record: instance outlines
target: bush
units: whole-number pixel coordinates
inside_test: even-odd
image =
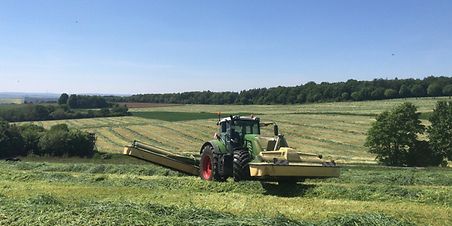
[[[12,157],[20,155],[35,154],[35,155],[68,156],[92,157],[95,151],[95,135],[75,129],[69,129],[66,124],[60,124],[53,126],[49,131],[40,126],[31,124],[26,124],[19,127],[11,126],[7,121],[0,121],[0,158]]]
[[[112,107],[111,111],[113,114],[114,115],[127,115],[129,114],[128,109],[129,108],[125,105],[119,105],[117,104]]]
[[[419,119],[419,115],[416,111],[416,106],[410,103],[405,103],[396,107],[391,111],[386,111],[377,116],[376,121],[372,125],[368,132],[368,136],[364,145],[369,148],[369,152],[377,155],[377,159],[382,163],[386,165],[399,166],[404,166],[408,165],[409,152],[415,150],[416,150],[414,145],[417,141],[417,134],[424,132],[424,127]]]
[[[20,133],[19,129],[15,126],[11,126],[8,122],[1,120],[0,121],[0,158],[11,157],[17,156],[20,155],[25,155],[27,154],[25,149],[24,148],[24,141]]]
[[[30,154],[35,154],[39,155],[43,154],[40,151],[38,144],[40,137],[44,134],[46,130],[41,126],[36,125],[32,124],[26,124],[19,127],[20,133],[24,141],[24,149]]]
[[[430,115],[431,126],[428,127],[428,133],[429,141],[421,141],[417,139],[417,135],[423,133],[425,129],[419,119],[419,113],[416,113],[416,107],[410,103],[405,103],[395,108],[391,111],[386,111],[377,116],[376,121],[369,130],[365,145],[369,148],[369,152],[376,154],[379,161],[383,164],[397,166],[437,166],[441,164],[446,157],[452,160],[452,102],[438,102],[434,112]]]
[[[44,155],[45,154],[56,156],[61,156],[65,155],[70,156],[91,156],[94,154],[95,140],[95,136],[92,134],[78,130],[70,130],[66,124],[57,124],[59,125],[52,126],[50,130],[45,133],[39,140],[39,147]]]
[[[425,141],[415,141],[415,143],[411,148],[408,153],[407,160],[407,166],[419,166],[423,167],[428,166],[436,166],[440,165],[443,161],[443,156],[442,154],[435,151],[431,148],[429,142]]]

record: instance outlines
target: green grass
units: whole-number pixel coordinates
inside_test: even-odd
[[[199,112],[174,112],[158,111],[155,111],[151,112],[133,112],[132,115],[135,116],[150,119],[154,119],[168,121],[170,122],[179,121],[195,120],[202,119],[209,119],[218,117],[217,115],[213,113]]]
[[[104,201],[102,202],[89,200],[81,202],[77,201],[69,204],[63,203],[49,194],[40,194],[35,197],[31,197],[29,201],[13,202],[7,199],[0,201],[3,205],[0,210],[6,209],[5,214],[0,220],[0,224],[19,224],[72,225],[179,225],[273,225],[277,226],[284,225],[373,225],[414,225],[406,220],[401,220],[382,214],[375,213],[361,214],[351,214],[313,223],[304,221],[290,219],[281,214],[273,217],[269,217],[264,214],[255,214],[247,216],[230,214],[228,213],[201,208],[191,207],[180,207],[175,205],[167,206],[150,202],[139,204],[125,201],[121,203]],[[26,212],[30,210],[26,206],[32,206],[34,211]],[[46,213],[43,217],[42,213]]]
[[[424,120],[439,99],[422,98],[417,99],[295,105],[255,105],[251,106],[233,105],[187,105],[132,109],[134,116],[87,119],[33,122],[48,127],[60,123],[97,133],[97,149],[108,154],[100,154],[91,159],[77,158],[60,158],[29,156],[21,162],[12,163],[0,162],[0,225],[182,225],[408,225],[412,223],[420,225],[452,225],[451,209],[452,205],[452,168],[409,168],[383,167],[367,164],[375,163],[374,156],[368,153],[363,145],[367,131],[377,114],[405,101],[410,101],[417,105]],[[249,112],[261,117],[262,121],[276,121],[291,146],[301,151],[322,154],[326,158],[334,158],[340,163],[353,163],[359,166],[343,166],[341,177],[323,180],[309,180],[292,187],[280,187],[273,183],[245,182],[236,183],[230,180],[224,183],[208,182],[153,165],[131,157],[120,155],[124,146],[136,139],[177,152],[197,153],[203,141],[210,140],[217,130],[215,114],[199,112],[220,112],[225,116],[235,112]],[[262,130],[264,135],[271,135],[273,130],[269,127]]]
[[[340,163],[375,163],[375,157],[366,151],[364,145],[366,133],[377,114],[405,101],[411,101],[417,106],[424,124],[429,124],[425,119],[434,107],[437,101],[444,99],[418,98],[377,101],[351,102],[293,105],[185,105],[132,109],[134,116],[87,119],[48,121],[35,123],[48,127],[60,123],[67,123],[69,126],[97,133],[97,147],[101,152],[119,153],[123,151],[123,146],[129,144],[136,139],[177,152],[198,152],[201,144],[205,141],[212,139],[213,135],[218,129],[216,125],[217,119],[215,112],[222,112],[223,117],[238,111],[243,115],[255,114],[263,121],[274,121],[278,123],[280,130],[286,137],[290,146],[302,151],[321,154],[327,158],[335,159]],[[262,130],[264,135],[272,136],[272,128],[268,127]]]
[[[264,187],[258,182],[237,182],[230,181],[223,183],[203,181],[196,177],[188,176],[150,164],[120,164],[99,159],[89,163],[62,163],[34,162],[0,163],[0,187],[0,224],[81,224],[86,225],[99,224],[123,224],[202,225],[206,224],[221,225],[281,225],[285,222],[289,225],[354,225],[349,222],[356,222],[360,225],[405,225],[410,222],[422,225],[450,225],[452,221],[449,214],[452,203],[452,170],[437,168],[418,169],[370,167],[348,167],[343,169],[341,178],[322,180],[308,180],[304,183],[293,187],[280,187],[274,184],[268,184]]]

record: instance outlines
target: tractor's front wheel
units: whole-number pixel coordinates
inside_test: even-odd
[[[201,156],[200,164],[199,169],[201,179],[210,181],[214,180],[218,181],[222,181],[222,177],[220,175],[218,171],[218,167],[217,162],[218,162],[217,157],[213,151],[213,147],[212,147],[208,145],[203,148],[203,150]]]
[[[251,161],[251,157],[249,152],[245,149],[240,149],[242,150],[238,150],[234,151],[233,160],[233,173],[234,181],[239,181],[248,180],[250,177],[249,162]]]

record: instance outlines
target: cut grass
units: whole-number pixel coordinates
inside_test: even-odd
[[[83,224],[108,224],[123,219],[130,224],[137,224],[145,222],[163,222],[167,225],[185,225],[191,222],[203,223],[208,219],[207,223],[218,224],[269,225],[278,218],[278,225],[285,221],[289,225],[348,225],[347,222],[356,222],[368,225],[397,225],[397,222],[412,222],[423,225],[450,225],[452,220],[449,215],[452,197],[452,170],[438,168],[418,169],[371,167],[346,167],[341,178],[322,180],[309,180],[294,187],[279,187],[273,184],[266,185],[266,191],[259,182],[244,182],[238,183],[230,181],[223,183],[203,181],[196,177],[187,176],[150,164],[139,165],[121,164],[109,164],[109,160],[97,159],[99,163],[46,163],[38,162],[0,163],[0,171],[5,172],[0,175],[0,224],[36,224],[38,217],[44,225],[50,223],[61,224],[85,220]],[[189,209],[202,212],[186,218],[181,216]],[[151,213],[145,208],[150,205],[158,207],[160,215]],[[12,210],[20,217],[11,217]]]
[[[158,111],[155,111],[151,112],[133,112],[132,115],[135,116],[150,119],[154,119],[168,121],[172,122],[179,121],[195,120],[204,119],[209,119],[218,117],[217,115],[213,113],[199,112],[200,113],[192,112],[172,112]]]
[[[282,214],[271,216],[261,213],[249,215],[238,215],[216,210],[218,211],[205,208],[174,205],[164,205],[152,202],[142,203],[138,203],[127,201],[122,202],[86,200],[69,203],[61,203],[58,199],[51,195],[47,194],[39,194],[35,197],[31,197],[28,202],[6,199],[0,201],[0,224],[5,225],[16,224],[27,225],[31,224],[58,225],[273,225],[277,226],[284,225],[367,225],[371,226],[384,225],[414,225],[403,219],[398,219],[381,213],[351,214],[328,219],[323,221],[311,222],[290,219]],[[33,211],[29,211],[32,207]]]

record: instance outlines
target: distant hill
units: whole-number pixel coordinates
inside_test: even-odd
[[[0,92],[0,104],[12,104],[10,103],[18,104],[25,103],[23,102],[30,103],[37,103],[50,102],[54,102],[58,99],[59,95],[60,94],[50,93],[34,93],[14,92]]]
[[[35,93],[17,92],[0,92],[0,99],[15,98],[23,99],[27,97],[40,98],[58,98],[60,94],[52,93]]]

